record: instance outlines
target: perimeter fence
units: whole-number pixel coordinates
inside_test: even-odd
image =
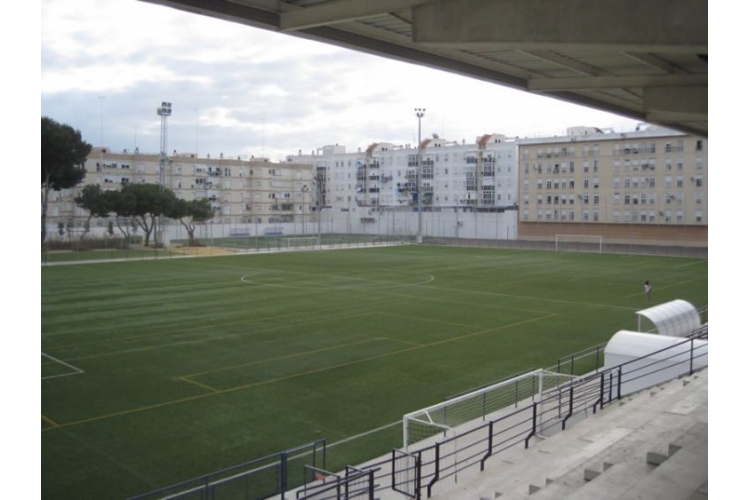
[[[344,209],[325,209],[319,214],[278,216],[275,222],[222,222],[222,218],[196,225],[192,239],[180,221],[166,219],[159,231],[159,241],[165,242],[165,251],[159,252],[140,248],[146,236],[140,227],[121,222],[121,226],[126,233],[113,228],[109,219],[101,219],[90,225],[85,216],[62,223],[49,222],[48,239],[42,250],[43,263],[74,259],[55,256],[54,250],[67,250],[75,253],[97,255],[98,260],[130,258],[156,258],[198,255],[222,255],[217,246],[236,253],[271,252],[320,248],[365,247],[384,244],[421,243],[430,245],[556,251],[620,253],[708,258],[707,242],[701,244],[693,241],[696,235],[693,227],[669,225],[664,228],[670,230],[671,237],[683,240],[683,244],[676,244],[674,240],[643,239],[642,226],[623,224],[617,227],[618,239],[613,239],[604,234],[600,243],[592,241],[597,234],[596,226],[588,223],[571,223],[556,227],[555,231],[569,235],[583,234],[577,242],[575,238],[558,245],[553,238],[519,239],[517,212],[514,208],[485,210],[471,208],[427,207],[420,217],[413,207],[353,207]],[[150,234],[148,240],[153,241],[156,234]],[[202,246],[214,251],[201,251]]]

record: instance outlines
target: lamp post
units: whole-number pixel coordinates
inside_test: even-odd
[[[308,185],[304,184],[301,189],[302,195],[302,214],[303,230],[303,234],[306,235],[306,219],[305,215],[306,199],[306,194],[308,191]]]
[[[320,178],[318,178],[312,182],[314,182],[316,187],[316,213],[318,220],[318,244],[319,248],[322,248],[321,231],[321,182]]]
[[[421,146],[421,121],[424,116],[426,109],[424,108],[415,108],[414,110],[418,120],[418,142],[417,147],[418,151],[416,183],[417,196],[418,218],[417,243],[422,243],[422,207],[421,178],[421,159],[422,155]]]

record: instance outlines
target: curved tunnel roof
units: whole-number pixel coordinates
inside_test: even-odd
[[[639,331],[642,317],[649,319],[655,326],[659,335],[663,335],[675,337],[685,337],[701,326],[701,320],[699,314],[693,305],[686,301],[679,299],[636,312],[639,317]]]

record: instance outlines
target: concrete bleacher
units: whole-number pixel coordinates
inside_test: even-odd
[[[619,499],[699,500],[708,498],[708,368],[637,393],[607,407],[565,431],[544,439],[536,439],[527,450],[519,446],[492,457],[488,460],[484,473],[476,467],[463,472],[458,476],[437,483],[431,498],[438,500],[454,500],[529,499],[536,500],[565,499],[588,500]],[[391,492],[378,492],[381,499],[391,498]]]

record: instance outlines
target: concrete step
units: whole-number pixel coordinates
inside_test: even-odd
[[[611,404],[577,425],[547,439],[536,439],[530,449],[524,451],[523,446],[489,458],[485,472],[479,474],[477,465],[472,477],[463,474],[455,484],[451,478],[432,493],[435,500],[489,498],[542,500],[546,498],[576,498],[579,491],[583,498],[595,498],[603,493],[593,484],[599,482],[607,484],[612,487],[632,488],[657,466],[648,463],[647,456],[651,453],[652,462],[658,462],[657,453],[667,457],[678,454],[677,447],[681,438],[695,422],[707,421],[707,369],[689,377],[684,377],[629,396],[623,405]],[[661,459],[660,463],[665,464],[669,460]],[[606,494],[598,498],[612,498]],[[697,486],[694,493],[701,494]]]

